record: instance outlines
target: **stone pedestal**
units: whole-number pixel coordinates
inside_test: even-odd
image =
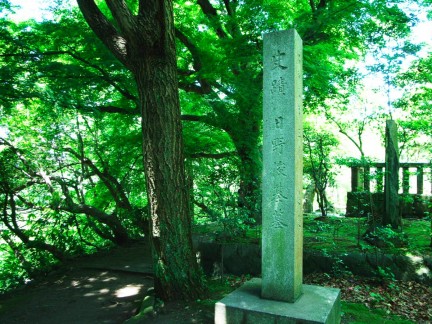
[[[255,278],[246,283],[241,287],[218,302],[215,307],[215,323],[218,324],[267,324],[274,323],[280,324],[284,323],[288,324],[297,323],[340,323],[340,290],[338,289],[307,285],[303,285],[303,294],[299,297],[295,303],[291,303],[271,300],[261,298],[261,279]]]

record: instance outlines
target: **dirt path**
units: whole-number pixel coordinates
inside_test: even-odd
[[[137,244],[127,248],[119,248],[93,256],[79,258],[64,266],[61,271],[51,275],[43,280],[14,291],[0,297],[0,324],[18,323],[45,324],[53,324],[122,323],[136,314],[147,291],[153,284],[150,252],[147,244]],[[399,314],[410,318],[417,323],[431,323],[432,315],[429,301],[432,297],[432,291],[430,287],[414,282],[389,282],[396,287],[392,287],[389,283],[379,284],[370,279],[350,275],[331,277],[324,274],[315,274],[305,277],[305,283],[336,287],[342,289],[342,297],[345,302],[354,303],[361,306],[366,305],[371,309],[382,308],[388,313]],[[168,303],[159,309],[157,316],[144,318],[135,323],[148,324],[209,324],[214,322],[214,301],[223,298],[226,289],[221,286],[222,290],[215,290],[208,300],[192,302],[178,302]],[[342,323],[351,323],[354,315],[343,315]]]
[[[42,281],[33,284],[0,297],[0,323],[42,323],[46,324],[87,323],[122,323],[135,314],[146,292],[153,284],[151,273],[151,259],[148,247],[142,243],[126,248],[118,248],[106,253],[101,253],[95,256],[80,258],[69,264],[59,273],[50,275]]]

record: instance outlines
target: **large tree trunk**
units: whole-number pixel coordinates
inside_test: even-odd
[[[260,101],[254,102],[252,98],[248,98],[251,100],[244,102],[239,102],[240,118],[236,118],[235,122],[231,122],[227,130],[236,148],[240,161],[238,167],[240,179],[239,194],[239,207],[245,212],[247,217],[254,220],[256,224],[261,224],[261,208],[262,154],[260,147],[260,127],[262,115],[258,113],[252,113],[254,110],[260,112],[260,109],[252,109],[253,105],[261,105]]]
[[[138,90],[142,121],[143,146],[147,193],[149,201],[152,224],[151,231],[154,261],[156,295],[164,300],[185,299],[196,299],[202,296],[205,286],[192,247],[189,191],[185,174],[184,157],[178,91],[172,0],[140,0],[138,14],[134,15],[123,0],[105,0],[118,26],[116,27],[103,15],[92,0],[78,0],[81,10],[90,26],[112,52],[134,75]]]
[[[154,269],[156,274],[155,287],[157,294],[164,299],[187,298],[197,299],[202,292],[201,276],[192,247],[189,195],[189,187],[185,176],[185,172],[178,92],[176,85],[176,65],[172,55],[167,56],[155,55],[144,62],[136,74],[136,78],[142,110],[142,127],[147,190],[150,204],[150,212],[152,220],[151,233],[153,240]]]
[[[240,158],[239,173],[240,177],[239,198],[239,206],[247,215],[247,217],[254,220],[257,225],[261,224],[261,173],[262,169],[261,156],[261,152],[259,148],[258,141],[251,141],[248,143],[235,143],[237,147],[237,152]]]

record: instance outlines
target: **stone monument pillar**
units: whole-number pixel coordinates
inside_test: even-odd
[[[262,279],[254,278],[217,303],[215,307],[215,324],[274,323],[340,323],[340,293],[338,289],[306,285],[302,284],[303,241],[302,200],[303,148],[302,119],[302,41],[295,30],[287,30],[264,35],[264,97],[263,190],[262,209],[263,213],[262,246]]]
[[[303,228],[303,219],[302,200],[303,184],[302,180],[303,170],[303,152],[302,75],[302,40],[294,29],[287,31],[276,32],[264,35],[264,73],[263,132],[264,136],[263,145],[262,238],[262,298],[293,302],[302,294]]]

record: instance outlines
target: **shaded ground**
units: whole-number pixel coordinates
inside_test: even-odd
[[[93,256],[79,258],[44,279],[0,297],[0,323],[39,323],[43,324],[66,323],[122,323],[136,314],[147,291],[152,285],[150,252],[147,246],[142,243],[126,248],[119,248]],[[342,289],[343,311],[342,323],[364,322],[375,323],[410,323],[404,321],[400,322],[389,315],[398,314],[411,319],[413,323],[432,323],[432,310],[430,302],[432,298],[432,289],[417,283],[388,280],[382,283],[354,276],[340,275],[333,278],[320,274],[305,276],[305,283],[338,287]],[[156,316],[141,319],[138,323],[174,324],[181,323],[213,323],[214,303],[230,291],[242,284],[249,277],[232,277],[228,276],[223,279],[209,279],[210,294],[209,299],[192,302],[168,303],[159,308]],[[362,317],[362,313],[376,316],[368,319]],[[375,309],[382,309],[381,313]]]
[[[342,274],[331,277],[326,274],[310,274],[304,278],[304,281],[310,284],[327,286],[341,289],[341,299],[345,302],[345,306],[349,303],[364,306],[365,310],[370,312],[374,311],[381,316],[383,320],[392,315],[397,315],[410,320],[414,323],[432,323],[432,289],[429,285],[411,281],[398,281],[390,278],[379,279],[375,278],[367,278],[346,274]],[[347,307],[342,306],[342,311],[346,313],[342,318],[342,323],[351,323],[351,316]]]
[[[142,244],[127,248],[120,248],[93,256],[80,258],[69,264],[56,273],[49,275],[45,279],[9,293],[0,297],[0,323],[117,323],[121,323],[135,314],[145,293],[153,284],[152,277],[148,275],[151,270],[150,254],[148,249]]]
[[[114,249],[108,252],[103,252],[96,255],[78,258],[63,266],[62,269],[24,287],[0,296],[0,324],[7,324],[12,323],[51,324],[122,323],[136,315],[147,292],[153,286],[151,257],[148,245],[141,243],[130,247]],[[156,316],[140,320],[139,323],[162,323],[166,324],[191,323],[213,323],[213,301],[200,303],[170,303],[160,308]],[[222,296],[223,292],[212,291],[216,297]]]

